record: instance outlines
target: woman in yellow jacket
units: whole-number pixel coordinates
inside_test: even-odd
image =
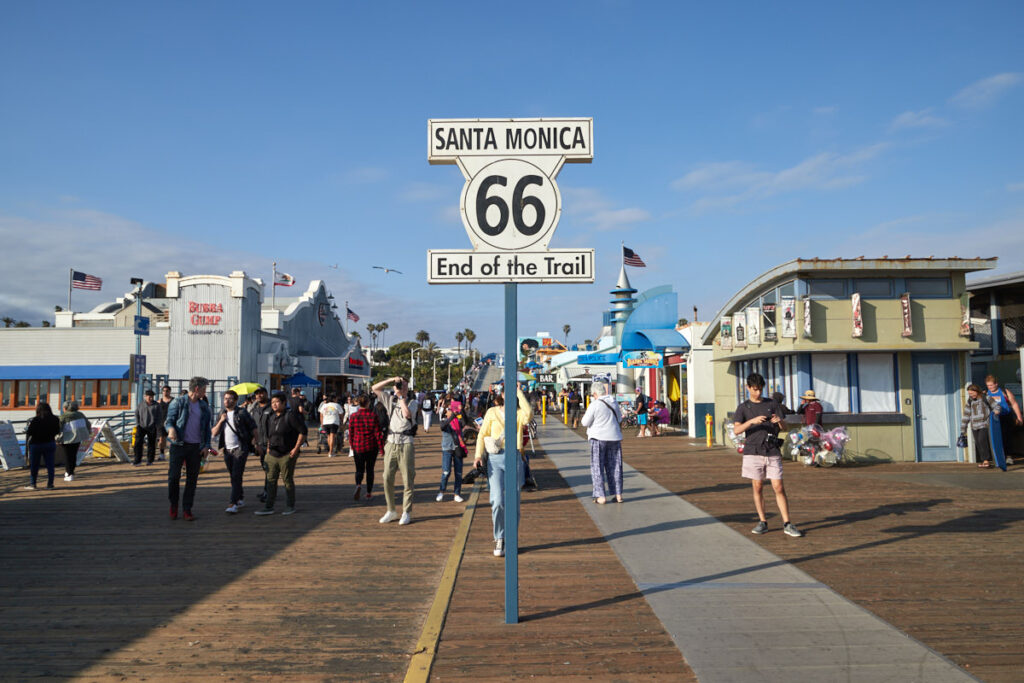
[[[487,455],[487,469],[490,501],[492,513],[493,534],[495,541],[494,555],[500,557],[504,555],[504,495],[505,453],[503,449],[501,453]],[[486,412],[477,438],[474,465],[479,468],[482,464],[486,437],[502,440],[505,434],[504,413],[504,394],[495,397],[493,406]],[[518,454],[523,453],[523,430],[532,418],[532,409],[521,388],[517,386],[518,409],[516,413]],[[520,457],[518,464],[518,485],[516,491],[517,497],[524,482],[524,468]]]

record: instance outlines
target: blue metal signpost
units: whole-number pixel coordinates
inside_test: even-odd
[[[504,379],[505,395],[505,450],[504,495],[505,539],[505,624],[518,623],[518,527],[520,509],[520,469],[523,465],[519,462],[517,412],[518,406],[517,283],[505,283],[505,375]]]
[[[504,453],[492,457],[504,457],[504,481],[505,624],[519,623],[519,582],[518,563],[521,478],[525,468],[519,454],[518,385],[517,283],[547,284],[594,283],[594,249],[551,249],[548,244],[561,215],[561,197],[555,180],[564,163],[589,163],[593,157],[593,119],[585,117],[569,118],[495,119],[432,119],[428,121],[428,161],[432,164],[457,164],[466,179],[459,211],[473,250],[427,250],[427,271],[429,284],[503,284],[505,296],[504,381]]]

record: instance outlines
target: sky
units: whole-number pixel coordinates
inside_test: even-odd
[[[165,272],[225,274],[240,269],[269,283],[273,261],[300,284],[278,293],[297,295],[317,278],[362,318],[355,327],[367,340],[366,323],[388,322],[387,343],[410,339],[423,329],[441,346],[455,345],[454,332],[471,328],[483,352],[501,350],[505,322],[502,286],[426,284],[426,250],[470,248],[458,211],[464,178],[456,167],[426,163],[428,118],[593,117],[594,162],[566,165],[558,177],[564,212],[549,246],[596,249],[596,283],[519,286],[518,334],[548,331],[575,344],[598,336],[626,243],[648,264],[627,271],[638,291],[670,283],[678,294],[680,318],[709,320],[732,295],[762,272],[796,257],[999,256],[997,273],[1024,270],[1024,40],[1024,4],[1019,2],[697,3],[667,2],[528,2],[490,6],[478,3],[53,2],[5,2],[0,33],[0,313],[38,325],[66,302],[69,267],[104,278],[101,293],[74,291],[73,310],[86,310],[129,291],[131,276],[162,282]]]

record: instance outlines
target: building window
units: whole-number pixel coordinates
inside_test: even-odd
[[[998,294],[998,299],[1001,335],[1000,340],[1000,353],[1016,353],[1024,344],[1024,298],[1012,292]]]
[[[826,412],[850,412],[850,392],[848,366],[846,354],[812,354],[811,362],[812,387]]]
[[[854,292],[858,292],[863,298],[868,299],[891,298],[894,296],[894,288],[892,279],[878,278],[865,278],[861,279],[855,279],[853,283]]]
[[[49,402],[50,380],[5,380],[0,385],[0,390],[3,394],[0,398],[0,409],[31,410],[41,401]]]
[[[912,297],[925,298],[944,298],[951,297],[951,278],[906,278],[906,290],[910,293]]]
[[[0,383],[0,408],[7,409],[11,408],[14,400],[14,381],[7,380]]]
[[[809,295],[812,299],[839,299],[846,298],[847,294],[847,281],[844,279],[812,279],[808,281]]]
[[[780,297],[785,296],[796,296],[795,283],[794,281],[790,281],[780,285],[778,291]]]
[[[894,356],[890,354],[858,354],[857,358],[860,399],[860,412],[866,413],[879,412],[897,412],[896,386],[894,368]]]

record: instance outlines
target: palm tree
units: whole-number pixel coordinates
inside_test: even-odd
[[[461,344],[465,337],[464,332],[456,332],[454,337],[457,342],[457,354],[461,359]]]
[[[371,359],[373,353],[376,349],[377,331],[377,325],[373,323],[368,323],[366,327],[368,332],[371,336]]]
[[[426,344],[429,340],[430,336],[428,332],[424,330],[421,330],[416,333],[415,338],[418,343],[422,346]]]
[[[569,334],[571,330],[571,326],[569,324],[565,324],[563,327],[563,331],[565,336],[565,344],[566,348],[568,348],[567,339]]]
[[[378,325],[378,328],[381,333],[381,347],[385,346],[384,337],[384,333],[389,327],[387,322],[383,322]]]
[[[475,340],[476,336],[475,332],[468,328],[464,330],[464,337],[467,343],[467,350],[471,359],[472,349],[471,351],[472,344]]]
[[[3,321],[5,327],[10,327],[16,322],[13,318],[9,316],[6,316],[2,318],[2,323]]]

